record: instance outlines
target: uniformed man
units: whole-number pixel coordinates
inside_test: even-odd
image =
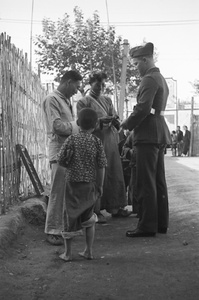
[[[136,237],[155,236],[157,232],[166,234],[168,226],[168,196],[165,176],[164,157],[164,153],[166,145],[171,143],[170,133],[164,118],[164,112],[167,102],[169,92],[167,84],[159,69],[155,65],[153,56],[154,46],[152,43],[148,43],[143,46],[135,47],[130,50],[130,55],[134,66],[138,71],[142,78],[137,95],[137,103],[132,113],[121,125],[125,129],[134,130],[134,143],[136,147],[136,163],[137,169],[136,173],[137,183],[137,195],[139,214],[139,219],[137,228],[126,232],[126,237]]]

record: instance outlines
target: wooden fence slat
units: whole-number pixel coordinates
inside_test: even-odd
[[[46,185],[50,180],[50,173],[48,164],[47,147],[47,138],[44,120],[42,110],[42,103],[47,93],[42,86],[40,79],[37,75],[32,72],[27,55],[11,44],[11,38],[4,33],[1,33],[0,38],[0,128],[0,215],[4,214],[9,207],[18,202],[19,198],[26,198],[31,194],[35,193],[34,188],[24,164],[20,164],[19,155],[16,150],[16,144],[22,144],[27,150],[33,163],[35,169],[41,181],[42,185]]]

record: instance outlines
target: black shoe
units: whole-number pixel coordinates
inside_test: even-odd
[[[126,234],[127,237],[153,237],[157,234],[154,232],[145,232],[139,229],[138,229],[131,231],[127,231]]]
[[[165,234],[167,233],[167,228],[165,227],[159,227],[158,229],[158,233]]]

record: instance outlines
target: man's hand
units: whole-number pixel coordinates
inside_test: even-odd
[[[112,124],[118,131],[120,128],[120,122],[115,116],[112,120]]]
[[[103,124],[107,124],[110,123],[113,119],[115,117],[111,116],[104,116],[106,117],[102,117],[99,119],[101,123],[102,122]]]
[[[126,124],[126,120],[124,120],[120,125],[121,128],[125,130],[128,129],[127,125]]]

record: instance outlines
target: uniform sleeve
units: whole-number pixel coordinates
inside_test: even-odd
[[[158,89],[158,85],[153,78],[149,77],[145,77],[147,78],[143,78],[143,79],[140,86],[137,97],[137,103],[134,107],[134,109],[132,113],[127,119],[124,123],[129,130],[131,130],[138,126],[145,118],[148,114],[149,115],[151,110],[155,95],[156,95]]]
[[[124,142],[123,148],[128,149],[132,149],[133,142],[132,141],[131,134],[133,133],[130,133],[126,139],[125,144]]]

